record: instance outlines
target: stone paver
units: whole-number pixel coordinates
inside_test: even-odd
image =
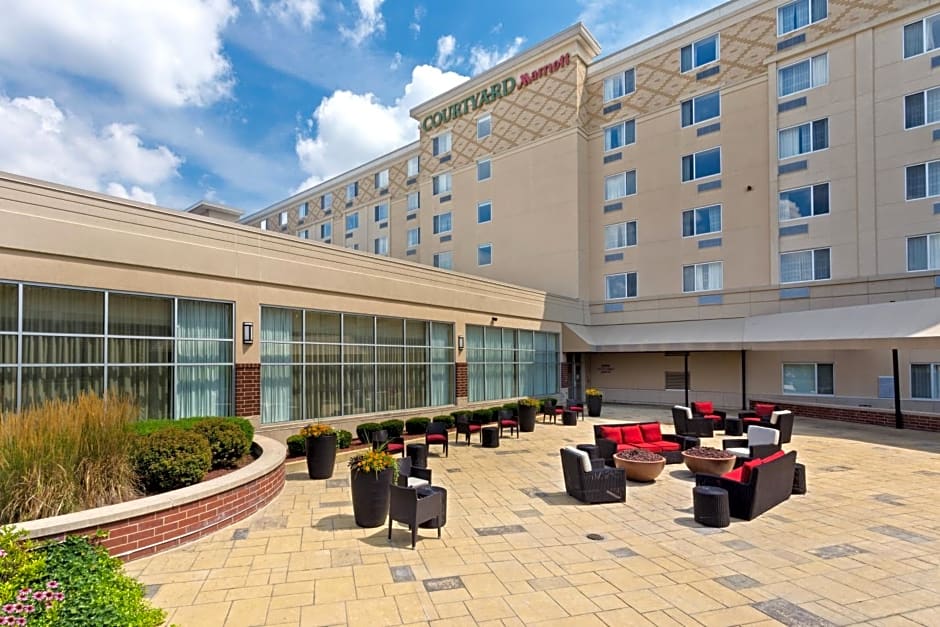
[[[386,539],[387,527],[360,529],[354,525],[345,459],[339,459],[333,481],[307,480],[302,463],[288,465],[288,484],[273,503],[250,519],[180,549],[127,564],[127,571],[147,585],[154,603],[168,610],[169,621],[182,627],[210,625],[459,624],[684,625],[838,624],[929,625],[940,622],[940,497],[940,435],[798,418],[791,445],[807,468],[808,494],[791,498],[752,522],[734,520],[726,529],[705,529],[693,522],[691,504],[692,476],[680,465],[670,465],[654,484],[629,484],[626,504],[583,505],[565,495],[558,448],[593,440],[590,418],[573,427],[538,424],[536,432],[502,440],[498,450],[453,445],[448,459],[431,454],[434,483],[448,488],[448,520],[440,541],[433,530],[421,530],[415,551],[406,528],[396,524],[391,544]],[[655,419],[672,423],[665,408],[605,406],[603,422]],[[704,443],[720,446],[720,436]]]

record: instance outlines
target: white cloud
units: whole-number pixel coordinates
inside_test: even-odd
[[[395,52],[393,59],[389,67],[392,70],[396,70],[400,67],[402,60],[402,54],[399,52]]]
[[[414,34],[415,40],[419,36],[422,28],[421,23],[427,12],[425,8],[421,5],[419,5],[414,8],[413,14],[414,20],[409,24],[409,28]]]
[[[381,6],[385,0],[357,0],[357,4],[359,12],[359,17],[355,26],[352,30],[345,27],[340,27],[340,32],[342,36],[350,41],[357,46],[374,34],[378,32],[384,32],[385,28],[384,18],[381,12]]]
[[[289,25],[297,21],[305,29],[309,29],[311,25],[322,17],[320,0],[276,0],[265,5],[261,0],[251,0],[252,7],[256,13],[268,13],[284,23]]]
[[[470,53],[471,72],[475,75],[487,70],[501,62],[514,56],[517,54],[526,40],[522,37],[516,37],[511,44],[501,51],[497,47],[489,48],[481,46],[472,46]]]
[[[600,42],[606,53],[610,53],[721,4],[725,0],[674,0],[670,2],[657,2],[654,11],[647,0],[578,0],[581,10],[578,20],[584,23]]]
[[[52,99],[32,97],[10,99],[0,94],[0,169],[24,175],[154,203],[156,199],[152,193],[139,187],[158,185],[176,175],[182,159],[165,146],[146,147],[138,135],[136,126],[112,123],[98,131],[85,121],[59,108]]]
[[[229,62],[222,54],[221,33],[238,13],[231,0],[162,0],[158,2],[128,2],[101,0],[31,0],[27,2],[4,2],[0,31],[0,61],[41,70],[61,71],[109,83],[122,91],[161,105],[206,105],[228,96],[234,83]]]
[[[358,94],[343,90],[337,91],[322,100],[311,118],[316,128],[316,136],[299,135],[295,147],[301,168],[310,176],[297,189],[302,190],[416,140],[418,136],[418,123],[409,116],[411,108],[467,80],[467,77],[426,65],[413,68],[411,80],[405,87],[403,95],[390,105],[385,105],[370,93]]]
[[[435,66],[445,69],[462,62],[462,58],[455,56],[456,46],[456,38],[452,35],[448,34],[440,37],[437,42],[437,52],[434,63]]]

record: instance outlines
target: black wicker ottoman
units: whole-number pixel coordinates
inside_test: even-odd
[[[722,488],[711,486],[698,486],[693,489],[693,498],[694,520],[703,525],[711,527],[727,527],[730,523],[730,514],[728,492]]]
[[[412,459],[412,465],[415,467],[426,468],[427,466],[428,451],[426,445],[422,443],[406,444],[406,455]]]
[[[801,495],[807,492],[806,482],[805,465],[797,462],[794,467],[794,476],[791,494]]]
[[[725,436],[740,436],[744,435],[743,422],[741,418],[727,417],[725,420]]]
[[[482,447],[487,448],[499,448],[499,428],[494,426],[487,426],[482,428]]]

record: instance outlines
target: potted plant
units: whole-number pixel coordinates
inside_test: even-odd
[[[334,429],[330,426],[318,423],[305,426],[299,433],[305,437],[305,452],[309,478],[314,479],[327,479],[332,477],[336,458],[337,440],[337,435]]]
[[[360,527],[370,528],[384,525],[389,512],[390,493],[389,486],[394,480],[398,471],[396,458],[383,449],[371,450],[353,457],[349,460],[350,478],[355,524]]]
[[[665,457],[647,450],[637,449],[629,449],[614,454],[613,459],[616,467],[625,469],[628,480],[639,482],[650,482],[655,480],[663,470],[666,462]]]
[[[520,432],[533,432],[535,428],[536,413],[541,404],[539,400],[532,398],[523,398],[518,401],[519,428]]]
[[[589,417],[599,417],[601,414],[603,395],[599,389],[595,388],[588,388],[585,393],[587,403],[588,413]]]

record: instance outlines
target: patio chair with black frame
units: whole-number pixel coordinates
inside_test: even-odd
[[[445,457],[449,456],[449,445],[447,424],[440,422],[432,422],[427,425],[425,437],[426,441],[425,443],[428,448],[429,453],[431,445],[442,445]]]
[[[702,437],[713,437],[714,433],[714,421],[704,418],[698,418],[694,417],[690,408],[683,406],[677,405],[672,408],[672,413],[675,432],[678,435]]]
[[[731,452],[740,458],[745,458],[766,457],[780,450],[780,432],[772,428],[760,426],[752,426],[747,433],[747,437],[740,439],[723,439],[722,444],[723,449]]]
[[[560,449],[564,477],[567,494],[580,501],[591,504],[596,503],[624,502],[626,498],[626,471],[621,468],[608,468],[603,459],[590,459],[587,453],[571,446]]]
[[[511,409],[501,409],[499,412],[498,418],[500,438],[502,438],[504,428],[509,428],[511,437],[514,431],[518,439],[519,435],[519,420],[518,418]]]
[[[443,514],[443,494],[439,492],[433,492],[426,495],[419,495],[416,488],[405,487],[393,484],[389,486],[390,494],[388,539],[391,540],[393,523],[400,522],[409,525],[411,533],[411,548],[414,549],[416,545],[418,527],[421,523],[440,518]],[[437,530],[437,537],[441,538],[441,532],[439,524]]]
[[[392,455],[399,454],[404,457],[406,448],[403,437],[399,437],[389,438],[387,430],[382,429],[372,433],[371,440],[373,450],[378,450],[384,448],[385,451]]]
[[[473,422],[470,416],[465,414],[455,416],[455,424],[456,428],[455,435],[455,445],[459,440],[459,436],[464,435],[468,446],[470,445],[471,434],[476,433],[480,435],[480,442],[482,446],[482,425],[476,422]]]

